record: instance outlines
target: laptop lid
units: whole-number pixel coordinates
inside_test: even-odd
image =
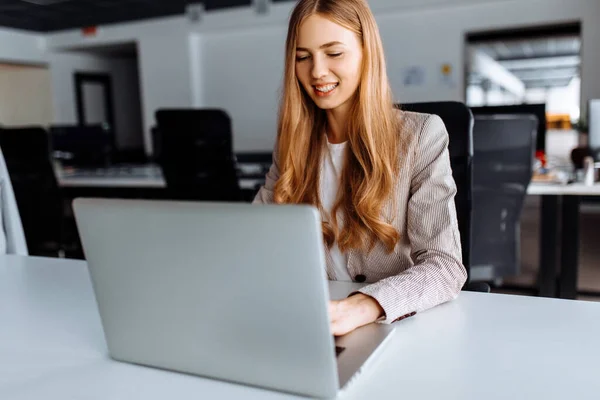
[[[95,199],[75,199],[74,209],[110,353],[114,359],[311,396],[333,397],[339,387],[334,344],[330,331],[327,307],[328,294],[319,213],[309,206],[290,206]]]

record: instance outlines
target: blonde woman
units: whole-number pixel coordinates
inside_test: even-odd
[[[365,0],[300,0],[291,15],[286,45],[284,82],[279,117],[277,143],[274,153],[274,162],[254,203],[311,204],[320,209],[326,253],[327,276],[332,280],[368,282],[360,291],[343,300],[330,302],[331,329],[335,335],[342,335],[366,324],[376,321],[391,323],[455,298],[459,293],[467,277],[462,261],[460,241],[454,202],[456,188],[449,162],[448,135],[441,119],[437,116],[397,111],[394,106],[386,71],[383,47],[375,20]]]

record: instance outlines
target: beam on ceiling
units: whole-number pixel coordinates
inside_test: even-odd
[[[513,73],[486,54],[480,51],[475,50],[471,50],[469,55],[470,59],[471,71],[480,75],[518,97],[524,96],[525,90],[525,86],[523,82],[516,77]]]

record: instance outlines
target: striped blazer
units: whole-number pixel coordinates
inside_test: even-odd
[[[384,245],[379,240],[370,252],[352,249],[348,253],[348,271],[354,281],[370,283],[359,291],[375,298],[386,313],[383,322],[391,323],[428,309],[457,297],[468,276],[462,262],[461,247],[454,200],[456,186],[452,176],[448,148],[448,132],[439,116],[400,111],[404,133],[410,135],[405,169],[400,172],[394,189],[395,203],[391,198],[383,212],[393,218],[392,223],[401,235],[401,239],[391,254],[387,252]],[[266,182],[255,198],[254,203],[272,203],[274,186],[279,176],[276,153],[274,162],[266,176]],[[328,278],[332,280],[336,279],[330,252],[326,246],[325,252]],[[392,205],[399,208],[393,213]]]

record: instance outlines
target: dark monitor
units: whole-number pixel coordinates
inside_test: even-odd
[[[54,157],[61,160],[63,164],[77,166],[99,166],[109,164],[113,150],[113,136],[111,131],[105,125],[89,125],[85,126],[73,125],[56,125],[50,127],[51,148],[53,152]]]
[[[538,122],[536,140],[536,150],[540,150],[545,151],[546,141],[546,108],[545,104],[523,104],[519,105],[492,106],[476,107],[470,107],[474,116],[483,115],[518,115],[527,114],[537,116]]]

